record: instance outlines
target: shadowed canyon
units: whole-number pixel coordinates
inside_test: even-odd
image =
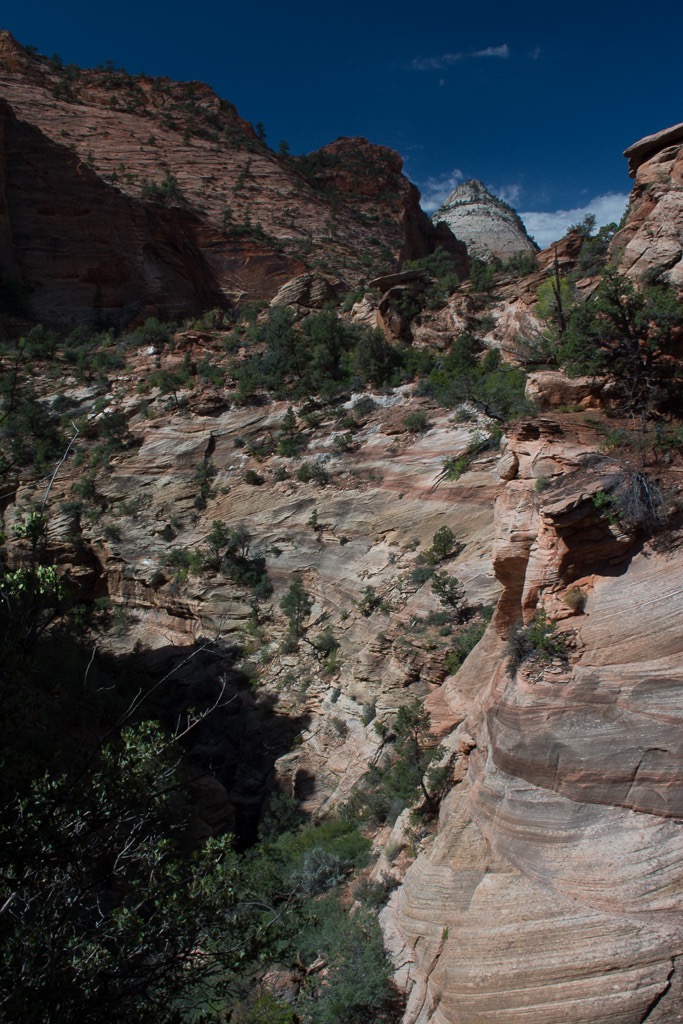
[[[311,833],[351,821],[369,847],[363,863],[326,851],[313,888],[302,869],[269,895],[268,914],[240,951],[250,971],[228,985],[222,973],[198,1018],[181,981],[211,943],[199,923],[167,1001],[162,974],[138,990],[126,978],[120,1019],[332,1024],[341,1020],[411,1024],[668,1024],[683,1020],[683,739],[683,421],[683,125],[666,128],[626,150],[634,190],[623,223],[598,230],[585,222],[539,253],[515,214],[475,181],[459,187],[431,222],[396,153],[362,139],[341,139],[306,157],[274,152],[232,106],[203,85],[64,65],[33,54],[4,31],[0,35],[0,332],[2,368],[2,685],[8,710],[5,849],[39,803],[34,791],[14,814],[27,777],[69,777],[76,747],[95,751],[73,777],[83,780],[112,744],[124,761],[128,723],[152,720],[175,736],[188,777],[183,855],[190,860],[224,840],[223,864],[256,848],[272,807],[287,799]],[[319,918],[333,893],[347,920],[368,921],[365,944],[381,931],[389,979],[380,1001],[334,1010],[335,960],[320,937],[296,953],[288,932],[264,953],[259,944],[304,893]],[[78,1002],[51,1003],[40,949],[20,977],[9,945],[8,1021],[76,1019]],[[85,891],[96,892],[97,913],[121,927],[136,875],[122,851]],[[36,896],[25,896],[18,853],[3,891],[4,936],[44,898],[42,871],[35,870]],[[112,812],[97,819],[98,866],[117,841]],[[395,767],[410,748],[410,789],[399,789]],[[352,983],[367,972],[360,958],[342,968]],[[101,962],[94,928],[82,963]],[[145,799],[157,761],[135,778]],[[29,1018],[21,991],[45,1001]],[[223,926],[238,935],[239,906]],[[141,922],[158,920],[141,898]]]

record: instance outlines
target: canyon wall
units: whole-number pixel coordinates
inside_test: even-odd
[[[495,505],[494,570],[503,590],[490,629],[458,674],[429,699],[435,707],[444,706],[457,724],[445,741],[457,755],[456,784],[443,804],[436,836],[423,838],[413,863],[393,866],[406,876],[382,917],[408,1003],[405,1024],[473,1024],[479,1022],[554,1024],[569,1020],[583,1024],[672,1024],[683,1019],[681,894],[683,890],[681,695],[683,571],[678,513],[683,484],[680,467],[654,464],[644,471],[633,456],[609,457],[587,414],[558,412],[569,393],[560,376],[546,371],[530,375],[528,388],[546,415],[510,430],[500,463],[502,481]],[[677,125],[626,150],[636,182],[626,223],[612,241],[612,257],[636,282],[682,284],[679,274],[683,244],[681,161],[683,129]],[[605,514],[598,499],[619,479],[631,486],[642,471],[662,489],[670,524],[666,534],[652,536]],[[542,608],[564,642],[551,656],[534,655],[517,664],[508,637],[522,623],[533,622]],[[591,405],[589,382],[578,382],[571,401]],[[530,308],[511,296],[511,311]],[[401,841],[403,825],[399,821],[393,841]]]
[[[533,1021],[634,1022],[683,1020],[681,980],[676,966],[683,947],[680,907],[682,887],[680,685],[682,643],[677,623],[683,610],[682,557],[675,545],[643,544],[604,520],[591,498],[614,470],[563,416],[510,436],[509,453],[518,463],[517,476],[505,483],[497,499],[493,562],[504,589],[491,630],[455,679],[444,682],[443,699],[462,722],[447,742],[460,753],[462,779],[443,804],[437,838],[417,857],[385,915],[386,930],[401,964],[400,975],[410,997],[406,1022]],[[530,617],[539,602],[545,606],[570,644],[568,657],[511,664],[504,638],[518,616]],[[566,600],[568,589],[582,592],[579,604]],[[535,481],[550,474],[550,484],[539,492]],[[679,473],[669,484],[680,491]]]
[[[446,228],[435,229],[419,206],[419,194],[403,175],[400,155],[362,139],[343,139],[303,158],[275,154],[230,104],[200,82],[180,83],[104,68],[85,70],[29,54],[6,32],[0,32],[0,269],[4,277],[30,289],[30,313],[37,318],[56,323],[122,324],[155,310],[168,317],[190,315],[212,306],[229,307],[251,299],[270,300],[288,279],[308,269],[323,270],[349,289],[374,273],[393,268],[397,261],[424,256],[440,243],[453,250],[466,268],[466,250]]]

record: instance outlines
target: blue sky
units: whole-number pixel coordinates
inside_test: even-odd
[[[408,175],[421,189],[425,208],[432,210],[458,182],[475,176],[521,211],[530,232],[542,245],[560,236],[567,224],[581,219],[585,212],[596,212],[599,222],[619,217],[631,186],[622,150],[638,138],[683,120],[680,80],[680,41],[683,30],[683,4],[666,0],[650,8],[630,0],[573,0],[572,4],[489,2],[415,4],[401,1],[266,3],[158,0],[95,5],[91,1],[10,0],[4,4],[0,22],[21,42],[87,67],[109,59],[131,71],[208,82],[250,121],[264,123],[271,146],[286,139],[293,153],[309,152],[340,136],[361,135],[400,151]]]

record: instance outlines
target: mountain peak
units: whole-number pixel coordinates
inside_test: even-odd
[[[465,241],[471,254],[487,261],[495,257],[505,259],[522,252],[534,252],[537,248],[527,233],[522,221],[512,207],[489,192],[479,179],[469,179],[454,189],[432,217],[433,224],[444,220],[458,238]]]

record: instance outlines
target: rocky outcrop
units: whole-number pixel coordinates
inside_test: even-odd
[[[218,354],[235,348],[235,338],[200,327],[177,334],[173,346],[123,348],[107,382],[76,380],[72,364],[60,355],[58,383],[34,365],[31,383],[43,404],[58,400],[81,432],[75,448],[49,487],[49,549],[83,595],[106,595],[118,624],[105,637],[108,654],[143,650],[147,669],[180,696],[178,706],[195,714],[229,693],[199,730],[193,754],[214,773],[198,781],[195,839],[248,820],[253,830],[266,793],[276,786],[295,795],[306,810],[321,814],[344,801],[383,748],[395,711],[416,696],[423,698],[456,767],[435,834],[412,830],[400,864],[405,876],[382,917],[407,1002],[405,1024],[669,1024],[683,1020],[683,885],[681,697],[683,549],[676,531],[650,542],[637,525],[606,513],[604,496],[643,467],[617,466],[591,421],[557,406],[594,403],[592,384],[543,370],[530,378],[544,415],[510,428],[499,455],[485,451],[459,480],[444,480],[444,460],[463,454],[487,422],[468,406],[455,417],[403,385],[368,395],[337,395],[338,407],[311,399],[297,408],[298,454],[277,451],[289,405],[286,395],[245,406]],[[356,140],[339,140],[319,158],[293,162],[274,158],[237,114],[205,88],[104,72],[70,72],[33,58],[0,34],[1,85],[7,96],[0,122],[0,250],[4,278],[29,281],[35,309],[56,320],[165,315],[258,295],[308,311],[340,288],[364,270],[350,257],[364,254],[372,205],[386,213],[392,254],[417,254],[432,241],[395,155]],[[539,255],[541,269],[521,283],[505,279],[491,308],[467,288],[415,327],[412,343],[440,346],[491,312],[495,321],[485,340],[511,352],[520,332],[534,338],[536,291],[555,255]],[[675,132],[639,150],[633,221],[618,235],[627,271],[650,259],[643,246],[649,230],[671,240],[662,215],[679,194],[680,156]],[[471,608],[498,602],[490,627],[458,673],[447,676],[445,660],[456,636],[417,560],[445,524],[464,546],[442,563],[463,582]],[[265,598],[206,558],[214,524],[248,527],[254,561],[264,559],[274,590]],[[423,280],[413,273],[378,278],[384,296],[357,302],[350,315],[400,334],[400,300]],[[11,526],[45,500],[45,480],[13,468],[2,516],[8,548],[19,544]],[[510,630],[533,619],[542,608],[565,645],[515,664],[507,655]],[[293,650],[281,599],[296,576],[312,599],[304,635]],[[90,445],[105,415],[123,413],[127,429],[122,443]],[[657,469],[668,507],[681,499],[680,469],[675,458]],[[323,241],[331,257],[327,274],[309,271],[306,250]],[[424,433],[407,431],[405,414],[417,408],[428,417]],[[578,242],[570,237],[556,256],[569,265]],[[165,395],[162,371],[185,370]],[[88,489],[75,490],[89,456]],[[329,628],[335,647],[326,651],[318,637]]]
[[[627,159],[629,175],[635,178],[638,170],[643,163],[648,161],[658,153],[671,146],[678,146],[683,143],[683,122],[647,136],[630,146],[624,151],[624,155]]]
[[[342,198],[352,198],[360,216],[375,224],[398,218],[402,239],[398,261],[415,260],[441,246],[452,254],[456,263],[456,268],[463,278],[467,272],[467,248],[446,225],[434,225],[421,208],[419,191],[402,174],[403,161],[399,154],[388,148],[373,144],[362,138],[341,138],[302,160],[313,183],[327,193],[331,192]]]
[[[518,253],[535,252],[537,248],[527,234],[521,219],[511,207],[493,195],[475,178],[455,188],[442,205],[432,216],[433,223],[446,222],[455,236],[465,242],[471,254],[485,260],[495,257],[504,260]]]
[[[390,721],[402,703],[437,691],[446,673],[444,661],[452,636],[448,623],[423,621],[441,607],[428,579],[412,579],[417,560],[441,526],[450,525],[463,548],[442,566],[462,580],[472,607],[494,602],[499,589],[486,556],[491,544],[493,495],[497,486],[494,455],[485,452],[465,481],[441,481],[444,459],[461,453],[485,420],[454,424],[448,411],[412,398],[410,386],[366,397],[366,410],[353,412],[360,395],[350,396],[342,409],[301,405],[301,449],[296,457],[277,455],[277,441],[290,400],[240,407],[229,390],[202,386],[199,376],[171,396],[135,388],[153,369],[195,366],[223,351],[222,337],[195,331],[178,333],[172,350],[135,349],[107,392],[105,412],[124,412],[131,438],[93,482],[97,511],[62,511],[74,504],[71,487],[83,471],[67,461],[50,492],[51,545],[85,591],[107,596],[128,625],[107,641],[123,657],[136,643],[159,676],[192,651],[200,651],[173,679],[179,691],[199,694],[191,703],[199,707],[230,668],[229,651],[240,645],[255,685],[241,689],[201,739],[200,749],[227,767],[218,775],[235,813],[258,813],[266,792],[275,785],[296,795],[309,811],[332,807],[347,798],[383,745],[374,723]],[[170,551],[202,552],[215,521],[248,527],[253,554],[264,558],[275,594],[261,600],[214,568],[179,575],[169,563]],[[314,603],[299,650],[282,650],[288,622],[278,603],[297,574]],[[97,386],[79,387],[66,372],[59,388],[74,415],[95,430],[105,397]],[[40,484],[21,483],[4,525],[9,536],[19,508],[40,497]],[[416,403],[428,414],[430,429],[419,435],[408,433],[403,420]],[[322,467],[329,482],[297,479],[303,461]],[[328,628],[339,646],[330,660],[314,642]],[[198,500],[199,476],[209,465],[212,483],[204,510]],[[334,426],[339,415],[355,421],[352,443],[334,444],[347,428]],[[220,790],[210,790],[206,821],[220,820]],[[377,594],[377,607],[360,608],[366,587]],[[92,566],[76,566],[82,551],[92,552]]]
[[[280,289],[270,302],[271,306],[299,306],[305,309],[322,309],[326,303],[333,303],[339,300],[344,290],[341,282],[332,280],[315,274],[303,274],[289,280]]]
[[[7,103],[0,100],[0,225],[0,267],[6,280],[21,280],[31,287],[31,308],[37,319],[66,324],[77,322],[103,326],[155,314],[167,320],[224,304],[228,267],[227,254],[223,252],[223,286],[215,272],[216,250],[223,240],[191,210],[148,204],[124,195],[101,178],[69,148],[54,141],[28,123],[17,119]],[[289,277],[295,264],[254,241],[239,243],[242,252],[238,262],[252,287]]]
[[[621,270],[634,280],[646,284],[663,283],[683,290],[683,125],[679,124],[649,136],[630,146],[624,154],[629,161],[629,172],[635,180],[625,225],[615,236],[611,244],[611,251]]]
[[[401,158],[392,151],[360,139],[341,140],[305,158],[276,157],[231,105],[200,83],[179,83],[107,69],[84,70],[28,54],[6,31],[0,34],[0,100],[4,101],[0,162],[0,267],[6,277],[31,288],[31,313],[44,320],[63,321],[72,307],[71,319],[122,323],[155,308],[162,315],[183,315],[211,305],[229,306],[253,298],[270,300],[287,280],[309,270],[311,260],[324,261],[324,272],[350,286],[369,273],[392,269],[397,261],[427,254],[445,241],[457,249],[456,240],[434,229],[420,209],[418,192],[403,175]]]
[[[446,742],[456,751],[468,736],[467,769],[443,806],[437,837],[415,861],[384,916],[387,935],[401,964],[399,975],[409,995],[406,1021],[435,1024],[489,1022],[552,1024],[569,1018],[581,1024],[683,1021],[683,994],[678,976],[683,939],[680,917],[683,870],[681,781],[683,758],[677,724],[681,716],[680,668],[683,645],[675,624],[683,610],[681,549],[640,546],[635,535],[608,521],[591,499],[596,490],[606,487],[615,467],[598,455],[582,421],[563,415],[523,428],[510,436],[503,489],[497,501],[494,567],[504,588],[492,629],[456,677],[444,683],[445,700],[462,723]],[[567,638],[568,657],[525,662],[517,669],[507,659],[504,637],[515,620],[528,619],[541,603]],[[565,600],[568,588],[581,593],[581,601]]]

